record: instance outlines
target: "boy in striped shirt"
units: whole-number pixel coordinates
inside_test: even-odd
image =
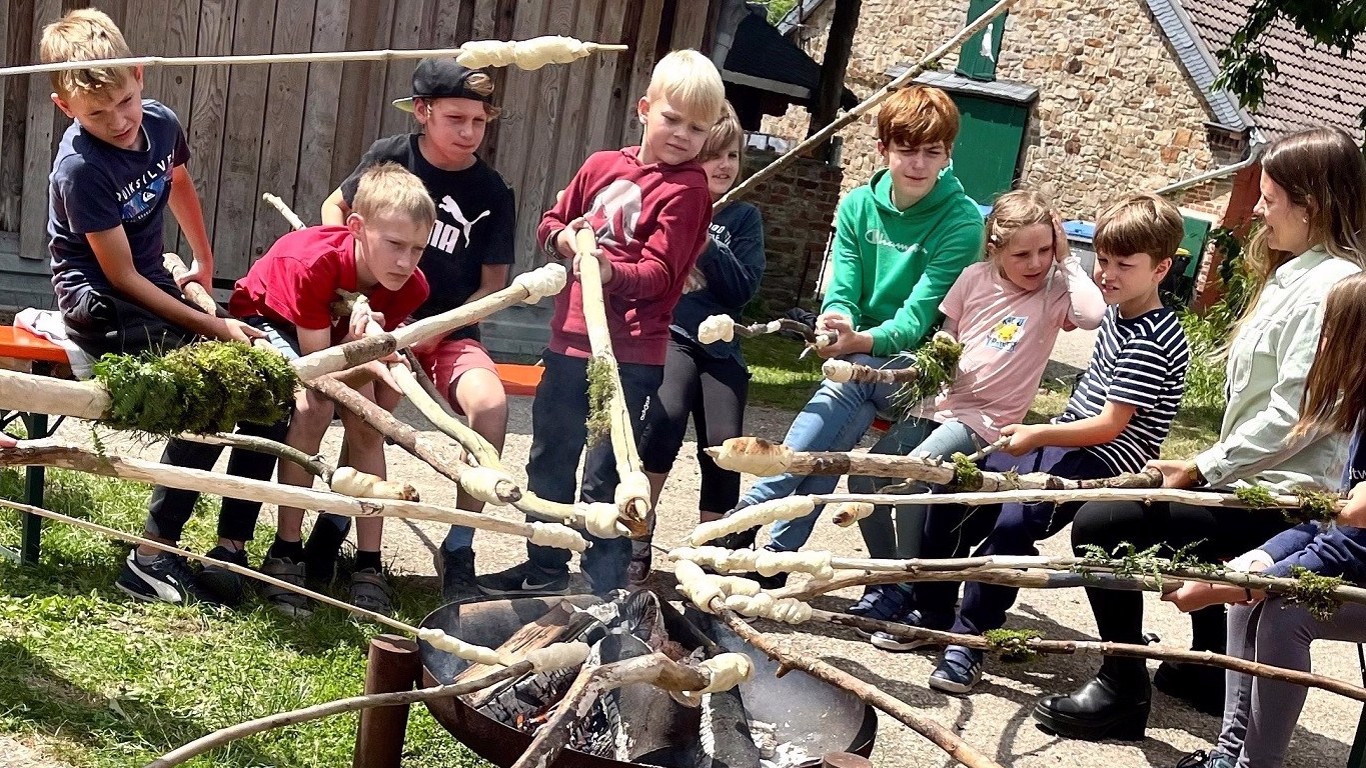
[[[1073,479],[1093,479],[1140,471],[1147,461],[1156,459],[1182,397],[1189,360],[1189,347],[1176,313],[1163,305],[1158,290],[1184,235],[1183,219],[1174,205],[1153,195],[1133,195],[1111,204],[1099,218],[1094,240],[1097,251],[1096,276],[1108,306],[1091,360],[1062,414],[1049,424],[1005,426],[1000,433],[1011,441],[986,461],[990,470],[1042,471]],[[1038,503],[983,507],[970,512],[956,505],[932,506],[924,526],[921,557],[928,558],[960,557],[980,541],[975,555],[1037,555],[1036,544],[1069,524],[1079,505]],[[1016,593],[1015,588],[969,582],[965,585],[961,607],[956,612],[957,582],[915,584],[909,624],[977,635],[1002,626]],[[982,652],[951,645],[929,681],[933,689],[964,694],[981,678]],[[897,640],[878,636],[873,644],[888,650],[905,651],[926,645],[925,641]]]

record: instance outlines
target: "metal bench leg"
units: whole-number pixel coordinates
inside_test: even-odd
[[[22,516],[20,559],[21,564],[37,564],[40,555],[42,517],[25,512]],[[25,486],[24,499],[27,504],[37,507],[42,507],[44,502],[45,476],[45,466],[28,466],[25,471]],[[40,439],[48,436],[48,414],[35,413],[22,416],[30,439]]]
[[[1347,768],[1366,768],[1366,707],[1364,707],[1362,713],[1348,759]],[[1366,651],[1361,644],[1357,644],[1357,649],[1363,675],[1363,681],[1366,682]]]

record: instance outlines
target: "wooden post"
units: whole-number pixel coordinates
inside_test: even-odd
[[[853,40],[860,16],[861,0],[835,0],[835,6],[827,37],[827,45],[821,68],[818,90],[814,98],[808,133],[809,138],[834,120],[838,111],[844,87],[844,80],[850,58]]]
[[[409,708],[407,704],[363,710],[360,716],[352,768],[400,768]],[[413,688],[421,672],[421,664],[416,641],[389,633],[374,637],[370,642],[364,691],[367,695],[381,693],[407,691]]]

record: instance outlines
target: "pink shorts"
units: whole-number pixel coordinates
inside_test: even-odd
[[[472,339],[441,340],[433,347],[414,348],[414,352],[423,369],[441,393],[448,394],[453,384],[468,371],[479,369],[489,370],[497,378],[497,368],[486,350],[479,341]],[[453,401],[449,403],[455,411],[460,412],[458,404]]]

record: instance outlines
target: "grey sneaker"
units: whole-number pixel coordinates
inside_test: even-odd
[[[297,593],[272,584],[264,584],[261,589],[262,596],[275,610],[292,617],[304,617],[310,615],[312,611],[309,598]],[[301,587],[305,586],[305,565],[288,558],[279,558],[267,557],[263,562],[260,569],[261,573],[291,585]]]
[[[350,602],[357,607],[387,616],[393,614],[393,597],[392,590],[383,574],[370,567],[351,574]]]

